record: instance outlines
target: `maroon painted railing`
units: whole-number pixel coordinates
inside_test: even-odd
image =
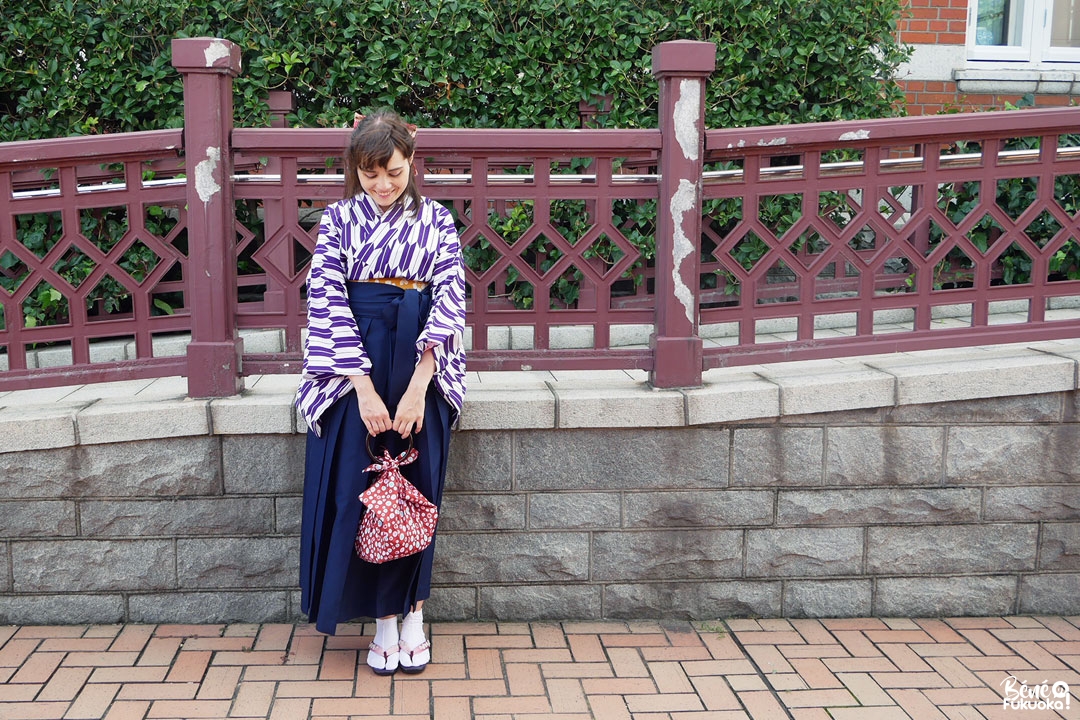
[[[660,85],[659,130],[419,130],[417,155],[423,193],[453,208],[467,259],[469,365],[471,369],[645,368],[659,387],[700,385],[702,369],[724,365],[1076,336],[1080,320],[1058,319],[1054,309],[1080,295],[1079,229],[1080,149],[1069,134],[1080,122],[1080,108],[730,130],[704,130],[704,87],[716,53],[711,44],[679,41],[656,47],[652,67]],[[0,374],[0,389],[185,374],[192,397],[236,393],[245,374],[299,371],[304,323],[304,280],[322,206],[342,196],[341,155],[349,130],[283,128],[289,98],[271,97],[275,128],[232,128],[231,81],[239,69],[238,48],[224,40],[200,38],[174,41],[172,61],[185,78],[185,130],[0,144],[0,348],[8,365]]]
[[[706,367],[747,363],[1076,337],[1080,322],[1070,316],[1057,320],[1054,310],[1075,307],[1080,296],[1080,258],[1080,142],[1075,109],[1014,111],[707,132],[707,161],[716,168],[704,174],[703,273],[715,273],[740,287],[738,301],[701,305],[701,325],[729,324],[739,340],[733,348],[711,347],[705,354]],[[762,322],[783,328],[773,343],[757,340]],[[842,335],[825,319],[849,317]],[[757,247],[750,259],[740,250]]]

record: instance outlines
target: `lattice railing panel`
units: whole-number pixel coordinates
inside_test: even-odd
[[[1037,337],[1053,307],[1080,303],[1080,225],[1075,210],[1080,198],[1080,160],[1076,138],[1058,115],[1055,128],[1019,137],[1007,114],[995,114],[994,122],[957,135],[957,123],[946,117],[907,140],[901,136],[904,120],[870,122],[886,139],[873,142],[874,131],[853,141],[821,126],[804,129],[804,142],[788,138],[781,149],[768,143],[731,143],[736,131],[711,131],[704,194],[702,277],[715,277],[713,291],[702,286],[701,325],[721,328],[720,347],[706,351],[707,364],[741,364],[780,354],[789,358],[971,343],[977,337],[988,343]],[[1024,306],[1024,321],[1005,325],[994,309]]]
[[[72,377],[129,377],[140,374],[160,374],[166,366],[182,372],[183,358],[169,348],[171,335],[187,332],[184,278],[187,252],[184,211],[186,189],[183,180],[170,182],[167,176],[181,170],[174,148],[177,132],[161,132],[81,141],[82,151],[74,155],[15,164],[0,164],[0,211],[5,231],[0,234],[0,300],[4,321],[0,328],[7,383],[17,386],[36,368],[67,368]]]

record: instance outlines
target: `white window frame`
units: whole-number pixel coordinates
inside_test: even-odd
[[[1080,48],[1050,47],[1051,27],[1051,15],[1054,0],[1026,0],[1020,46],[998,46],[976,45],[976,35],[979,0],[969,0],[968,7],[966,42],[968,60],[975,61],[982,65],[1014,68],[1021,64],[1025,67],[1036,67],[1051,63],[1080,63]]]

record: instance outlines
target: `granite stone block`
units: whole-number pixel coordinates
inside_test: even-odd
[[[739,421],[757,418],[774,418],[780,415],[780,387],[746,368],[716,368],[703,372],[702,387],[681,390],[685,398],[687,422],[690,426]]]
[[[73,476],[64,478],[66,488],[62,495],[80,497],[147,497],[201,495],[219,495],[222,491],[220,443],[213,437],[193,437],[83,446],[79,446]]]
[[[6,453],[0,453],[0,498],[32,498],[53,499],[59,497],[72,495],[71,488],[79,474],[78,452],[75,447],[56,449]]]
[[[587,534],[578,532],[522,533],[447,533],[438,537],[432,582],[441,584],[530,582],[571,582],[588,580],[589,542]]]
[[[761,375],[780,386],[781,414],[790,415],[889,406],[895,403],[895,381],[889,374],[874,369],[855,360],[827,359],[763,365]]]
[[[434,586],[431,596],[423,605],[425,622],[456,622],[478,620],[478,590],[474,587]]]
[[[1080,487],[1059,485],[1052,486],[994,487],[986,489],[986,520],[1046,521],[1075,519],[1080,517]]]
[[[476,492],[503,491],[512,489],[512,446],[513,432],[457,432],[452,436],[448,461],[446,481],[446,490],[454,492]]]
[[[991,397],[999,394],[998,388],[1008,387],[1014,395],[1051,393],[1075,389],[1075,363],[1068,359],[1021,348],[988,350],[979,348],[959,348],[954,350],[929,353],[909,353],[884,356],[869,364],[895,375],[897,387],[897,404],[902,405]]]
[[[863,530],[859,528],[786,528],[782,529],[753,529],[747,531],[746,577],[813,577],[827,575],[861,575],[863,548]]]
[[[809,413],[801,415],[785,415],[778,418],[779,425],[787,427],[818,427],[822,426],[835,427],[850,426],[854,427],[871,426],[880,426],[883,421],[885,408],[864,408],[838,411],[827,413]]]
[[[468,431],[506,430],[555,427],[556,417],[556,397],[547,387],[514,389],[498,388],[491,389],[482,386],[468,390],[460,421],[460,429]]]
[[[867,530],[866,572],[877,575],[931,575],[985,573],[1009,571],[1029,571],[1035,569],[1038,532],[1038,524],[996,524],[904,527],[872,527]]]
[[[882,427],[829,427],[826,439],[826,485],[933,485],[941,483],[945,434],[945,427],[886,426]]]
[[[948,438],[946,476],[948,482],[967,485],[1044,484],[1073,483],[1080,479],[1080,426],[1072,425],[1054,426],[1017,424],[1013,425],[951,427]]]
[[[1062,420],[1065,422],[1077,422],[1080,418],[1080,390],[1077,391],[1060,393],[1062,405]]]
[[[1016,613],[1017,593],[1016,577],[995,575],[990,576],[924,577],[886,578],[877,580],[873,615],[879,617],[930,617],[1010,615]]]
[[[292,397],[287,395],[257,395],[247,392],[240,396],[215,399],[210,402],[211,429],[214,434],[223,435],[230,434],[247,435],[270,434],[295,434],[295,408]]]
[[[1025,422],[1040,423],[1060,422],[1063,414],[1063,393],[1047,393],[1045,394],[1011,396],[911,405],[901,405],[885,409],[885,422],[889,424],[928,424],[943,425],[999,424],[1002,418],[1024,418]]]
[[[785,581],[783,597],[783,616],[803,618],[842,617],[866,617],[871,615],[873,586],[871,580],[818,580],[796,581]]]
[[[20,592],[57,593],[76,590],[81,592],[166,590],[176,588],[175,562],[176,556],[172,541],[163,540],[66,540],[13,542],[11,546],[14,587]]]
[[[650,527],[654,528],[675,527],[726,527],[770,525],[773,521],[775,492],[763,490],[718,490],[678,491],[672,490],[659,492],[634,492],[625,494],[625,526],[631,528]]]
[[[183,539],[177,541],[177,574],[180,587],[193,589],[212,588],[257,589],[268,588],[288,588],[296,584],[299,571],[299,543],[293,538],[258,537],[254,538]]]
[[[80,407],[61,404],[55,407],[45,405],[29,408],[18,406],[7,407],[0,411],[0,453],[50,449],[75,445],[77,440],[75,417]]]
[[[0,542],[0,593],[12,592],[12,580],[10,560],[10,545],[6,542]]]
[[[730,581],[620,584],[606,585],[604,589],[604,617],[609,618],[636,619],[653,618],[697,620],[708,620],[725,617],[779,617],[781,612],[781,582]]]
[[[775,426],[767,428],[734,429],[734,445],[732,453],[732,485],[744,487],[763,487],[775,485],[818,485],[822,483],[824,439],[823,428],[812,428]]]
[[[221,449],[225,492],[232,494],[253,494],[302,493],[303,481],[306,435],[246,435],[242,436],[225,436],[221,438]]]
[[[549,384],[557,398],[557,418],[559,428],[631,428],[684,426],[686,417],[685,398],[678,391],[653,389],[643,382],[632,386],[627,381],[607,382],[600,380],[594,382],[559,382]]]
[[[218,536],[264,534],[273,532],[274,510],[272,498],[208,498],[204,499],[126,500],[81,501],[80,506],[81,535],[85,536],[150,537]]]
[[[439,515],[439,531],[500,530],[524,530],[526,525],[526,496],[518,494],[487,494],[445,493]]]
[[[293,536],[299,535],[301,530],[302,514],[302,498],[298,496],[279,496],[274,499],[275,521],[275,533]]]
[[[126,620],[124,597],[120,594],[97,594],[80,592],[67,594],[7,595],[0,596],[0,625],[69,625],[92,624],[116,624]]]
[[[1075,616],[1080,614],[1080,574],[1072,573],[1027,575],[1021,581],[1019,613],[1035,615],[1058,615]]]
[[[592,535],[592,580],[597,581],[685,580],[690,579],[723,579],[740,577],[742,569],[742,532],[735,530],[710,529],[706,530],[654,530],[619,532],[597,532]]]
[[[777,524],[784,525],[871,525],[886,523],[939,523],[943,524],[978,521],[981,502],[981,491],[977,489],[932,489],[903,487],[894,489],[881,488],[826,490],[783,490],[779,492],[777,511]]]
[[[179,400],[162,400],[151,403],[141,403],[117,401],[97,403],[80,411],[76,417],[76,424],[80,443],[84,445],[153,439],[208,435],[210,430],[208,401],[183,398]]]
[[[515,435],[515,475],[518,488],[524,490],[605,490],[615,486],[625,489],[719,487],[727,486],[728,430],[710,428],[658,429],[575,431],[544,431],[520,432]]]
[[[38,500],[40,501],[0,501],[0,537],[12,538],[29,537],[60,537],[76,535],[76,507],[73,501],[65,501]]]
[[[478,618],[482,620],[517,621],[530,621],[588,620],[601,618],[602,587],[598,585],[555,585],[522,584],[509,586],[482,586],[479,590]]]
[[[1052,572],[1067,571],[1080,571],[1080,522],[1046,522],[1042,527],[1039,561],[1039,570]]]
[[[622,518],[621,495],[617,493],[583,492],[573,493],[543,492],[531,494],[529,498],[529,527],[533,529],[607,529],[620,527]]]
[[[307,622],[307,618],[301,610],[301,592],[297,589],[286,592],[287,602],[287,613],[286,622],[298,623],[303,622]]]
[[[197,624],[238,622],[251,623],[276,623],[290,621],[288,593],[281,591],[253,590],[249,591],[181,592],[158,594],[132,594],[128,601],[128,623],[184,623]],[[285,659],[286,652],[282,651],[282,665]]]

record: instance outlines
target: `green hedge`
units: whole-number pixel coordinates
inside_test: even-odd
[[[611,127],[655,127],[658,88],[650,72],[652,47],[669,39],[700,39],[717,44],[717,68],[708,87],[707,123],[711,128],[886,116],[900,112],[903,95],[890,77],[907,52],[894,37],[902,0],[691,0],[682,4],[652,0],[222,0],[106,0],[45,3],[4,1],[7,32],[0,50],[0,141],[182,126],[182,83],[170,62],[170,41],[177,36],[224,36],[240,45],[244,68],[235,82],[235,121],[242,126],[265,126],[269,119],[265,99],[269,90],[292,90],[298,107],[290,122],[299,126],[340,126],[351,121],[353,110],[389,106],[424,127],[578,127],[580,101],[608,100],[609,108],[594,124]],[[23,305],[26,327],[65,322],[68,299],[55,289],[41,283]],[[18,218],[19,241],[40,257],[60,238],[57,217],[46,213]],[[652,253],[652,204],[624,203],[625,232],[647,262]],[[92,314],[129,310],[129,291],[108,277],[86,299]],[[12,253],[0,253],[0,287],[11,292],[28,272]],[[55,268],[75,288],[93,266],[82,253],[73,253]],[[525,202],[506,218],[488,218],[508,238],[531,222],[531,204]],[[531,307],[533,287],[516,279],[512,267],[507,288],[516,307]],[[577,278],[562,277],[553,291],[554,302],[570,307],[577,301]],[[124,269],[138,282],[149,269],[135,247],[124,256]],[[482,242],[466,251],[471,266],[482,267],[497,252]],[[569,234],[582,212],[558,207],[552,221]],[[96,239],[111,225],[93,217],[94,227],[82,230],[100,246],[118,237]],[[539,270],[558,256],[552,246],[532,247]],[[590,250],[597,262],[614,263],[615,249],[600,244]],[[173,312],[167,301],[156,297],[153,313]],[[628,274],[626,293],[642,279]]]
[[[305,126],[338,126],[348,121],[356,108],[390,106],[424,127],[576,127],[579,101],[610,96],[611,108],[598,124],[614,127],[655,127],[656,84],[650,74],[650,51],[659,41],[693,38],[717,43],[717,70],[710,84],[707,119],[711,128],[888,116],[899,113],[903,95],[890,77],[907,52],[894,37],[902,0],[692,0],[680,4],[655,0],[270,0],[105,0],[44,3],[4,1],[6,32],[0,51],[0,141],[181,126],[181,80],[170,64],[170,40],[178,36],[226,37],[241,46],[244,68],[236,83],[235,105],[238,125],[263,126],[269,121],[264,99],[268,90],[287,89],[296,93],[298,109],[291,122]]]

